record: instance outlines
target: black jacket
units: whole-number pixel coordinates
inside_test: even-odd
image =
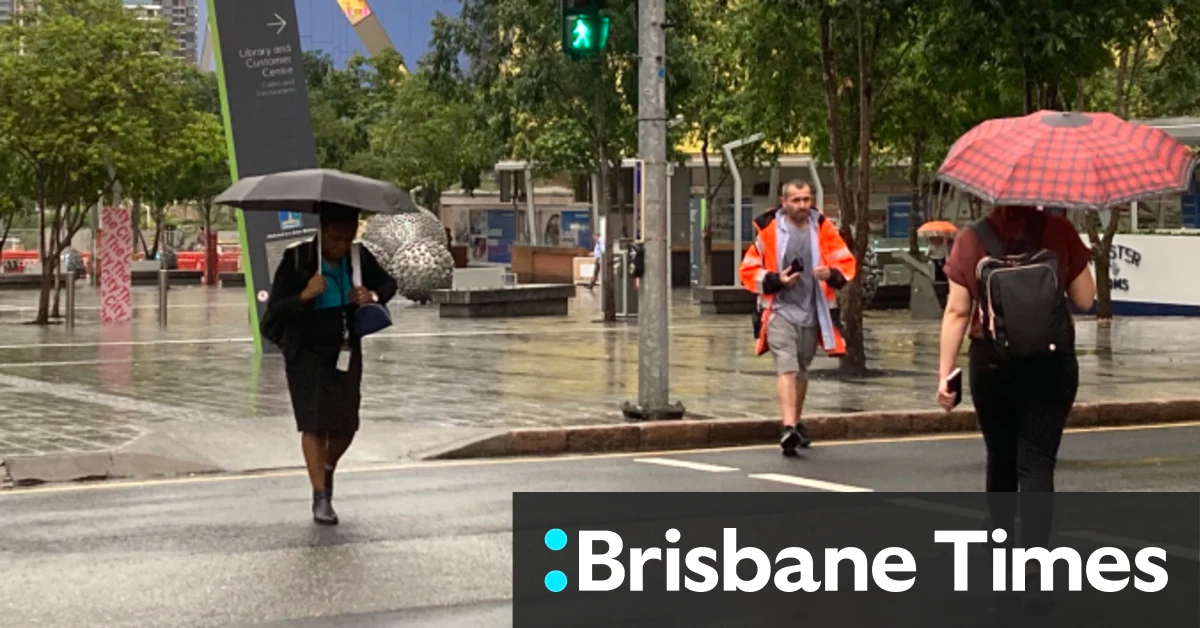
[[[263,338],[282,348],[285,358],[294,357],[299,350],[323,348],[332,344],[335,352],[340,344],[340,330],[328,329],[329,325],[323,323],[324,317],[315,316],[315,302],[302,303],[300,295],[319,268],[315,242],[309,241],[288,248],[276,271],[261,328]],[[378,263],[368,249],[361,245],[362,281],[364,287],[376,293],[381,304],[387,304],[397,292],[397,283]],[[347,312],[350,321],[358,308],[352,305]],[[351,338],[356,349],[360,339]]]

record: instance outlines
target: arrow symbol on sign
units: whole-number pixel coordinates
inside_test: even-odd
[[[269,23],[268,22],[267,26],[272,27],[278,27],[277,34],[281,34],[284,29],[287,25],[286,20],[277,13],[274,14],[278,21]]]

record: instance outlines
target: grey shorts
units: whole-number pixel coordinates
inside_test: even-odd
[[[767,334],[767,344],[773,356],[778,375],[795,373],[799,376],[805,376],[816,354],[818,333],[818,327],[801,327],[796,325],[779,315],[773,315],[768,323]]]

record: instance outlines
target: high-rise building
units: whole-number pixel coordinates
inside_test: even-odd
[[[0,25],[10,23],[14,8],[14,0],[0,0]]]
[[[169,31],[178,43],[178,56],[192,65],[196,65],[198,60],[197,37],[198,15],[197,0],[122,0],[127,9],[138,12],[143,19],[161,19],[167,24]]]

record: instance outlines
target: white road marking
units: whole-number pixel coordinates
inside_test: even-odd
[[[749,478],[763,480],[834,492],[874,492],[873,489],[865,488],[784,474],[767,473],[769,474],[750,474]]]
[[[737,468],[669,458],[635,458],[635,462],[688,469],[692,470],[717,473],[726,472],[737,471]]]

